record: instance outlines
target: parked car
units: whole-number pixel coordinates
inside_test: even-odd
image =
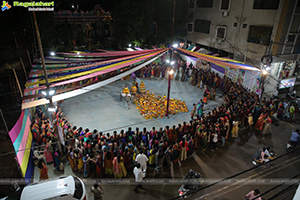
[[[3,200],[29,200],[54,199],[61,200],[59,199],[68,200],[86,200],[86,191],[85,186],[83,182],[80,178],[72,176],[66,176],[42,181],[28,185],[23,188],[18,188],[15,193],[7,197],[3,198]]]

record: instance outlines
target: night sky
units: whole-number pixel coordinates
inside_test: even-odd
[[[71,5],[74,4],[74,5],[78,4],[79,6],[79,10],[88,11],[92,10],[93,9],[95,5],[99,4],[105,11],[111,11],[112,5],[114,1],[110,0],[87,0],[89,1],[83,0],[59,0],[61,1],[56,1],[54,2],[60,4],[60,8],[63,10],[71,10]]]

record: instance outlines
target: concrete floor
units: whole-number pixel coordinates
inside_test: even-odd
[[[120,95],[126,83],[130,88],[132,84],[132,80],[126,80],[124,81],[118,81],[82,95],[65,100],[61,107],[64,112],[64,115],[69,119],[70,123],[75,125],[78,127],[88,128],[92,130],[96,129],[100,131],[113,133],[112,132],[116,130],[118,134],[121,129],[127,130],[130,125],[134,130],[137,126],[141,130],[144,126],[150,131],[154,126],[158,129],[167,125],[172,126],[190,120],[190,113],[193,107],[193,103],[197,103],[203,96],[203,90],[191,85],[186,82],[177,81],[173,80],[171,83],[171,87],[170,98],[180,99],[186,103],[189,111],[179,113],[168,118],[144,119],[140,114],[133,103],[131,105],[129,110],[124,103],[120,101]],[[152,92],[156,95],[167,95],[168,82],[167,79],[159,78],[153,78],[151,79],[143,79],[146,89]],[[215,101],[208,101],[208,103],[205,107],[205,112],[209,111],[213,108],[223,103],[222,98],[217,97]],[[141,79],[136,80],[140,86]]]

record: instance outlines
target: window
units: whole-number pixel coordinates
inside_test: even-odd
[[[223,10],[228,11],[230,7],[230,0],[221,0],[220,5],[220,10]]]
[[[195,5],[195,0],[190,0],[189,3],[189,9],[194,9]]]
[[[213,6],[213,0],[197,0],[197,7],[204,8],[212,8]]]
[[[226,27],[222,26],[217,26],[216,33],[216,38],[219,38],[224,39],[226,35]]]
[[[226,37],[226,29],[228,29],[224,26],[217,26],[217,29],[216,38],[220,38],[223,39]]]
[[[197,19],[196,21],[195,19],[194,31],[197,32],[209,34],[210,32],[210,23],[212,23],[208,20],[201,20]]]
[[[237,21],[236,23],[235,21],[233,24],[233,27],[237,27],[238,25]]]
[[[191,22],[187,23],[187,30],[188,32],[192,32],[193,30],[193,24],[194,23]]]
[[[277,10],[279,5],[280,0],[254,0],[253,9],[260,9],[273,10]]]
[[[248,24],[247,23],[243,23],[242,26],[242,28],[246,29]]]
[[[269,45],[270,39],[271,39],[272,29],[273,29],[272,27],[254,26],[250,26],[248,41],[249,42],[259,44],[265,45]]]

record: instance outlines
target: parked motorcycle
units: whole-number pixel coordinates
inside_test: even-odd
[[[253,167],[261,165],[265,163],[264,161],[260,160],[260,153],[258,153],[260,150],[255,154],[259,154],[259,156],[254,156],[254,158],[252,162],[252,165]],[[273,160],[277,158],[277,155],[275,151],[271,150],[270,152],[269,150],[270,157],[267,158],[271,161],[268,162],[272,161],[271,163],[274,164],[275,160],[274,162]]]
[[[184,179],[190,181],[186,184],[181,185],[181,186],[178,190],[179,196],[182,198],[186,198],[190,196],[191,194],[189,193],[195,191],[202,185],[203,179],[203,178],[200,173],[191,171],[190,169],[189,175],[191,175],[191,172],[194,172],[193,177],[192,179],[188,179],[186,178]]]

